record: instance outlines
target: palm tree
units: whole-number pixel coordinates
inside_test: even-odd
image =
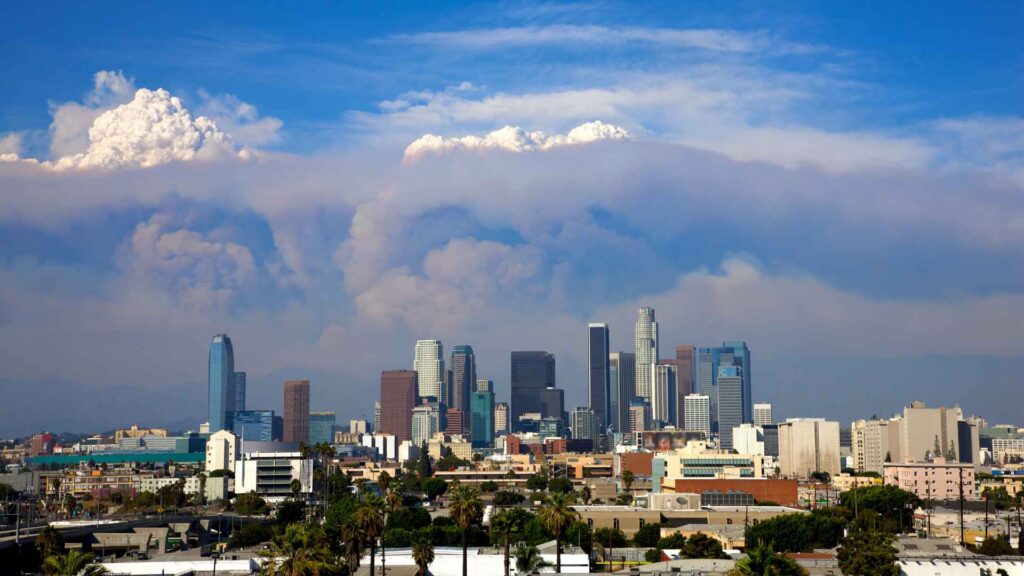
[[[492,517],[490,521],[490,532],[493,539],[498,539],[503,546],[504,550],[504,560],[505,576],[510,576],[510,550],[512,540],[520,534],[525,528],[526,521],[529,516],[525,511],[513,508],[503,510]]]
[[[629,470],[625,470],[622,474],[622,482],[627,491],[631,493],[631,488],[635,479],[635,476],[633,472]]]
[[[590,486],[584,486],[581,490],[581,498],[585,504],[589,504],[592,497],[592,492]]]
[[[542,557],[535,546],[529,546],[524,543],[518,546],[516,550],[516,566],[518,574],[530,574],[536,572],[541,568],[549,565]]]
[[[311,527],[303,524],[293,524],[288,526],[283,534],[276,535],[272,540],[269,549],[259,553],[265,560],[260,572],[261,576],[317,576],[330,573],[333,569],[329,547],[324,538]]]
[[[109,573],[104,567],[94,563],[95,556],[90,553],[86,553],[75,550],[71,550],[65,555],[47,557],[44,564],[44,573],[49,576],[96,576]]]
[[[386,528],[387,522],[387,518],[402,507],[404,498],[404,494],[401,484],[397,482],[392,482],[388,487],[383,500],[383,506],[385,513],[384,525]],[[386,568],[385,564],[386,556],[386,550],[383,538],[381,539],[382,561],[382,573],[386,575]]]
[[[770,545],[768,546],[759,546],[748,552],[747,557],[738,561],[733,569],[729,572],[729,576],[806,576],[808,572],[793,559],[783,554],[776,554]]]
[[[547,529],[555,536],[556,544],[556,573],[561,573],[561,538],[572,524],[578,519],[579,515],[570,505],[566,494],[556,493],[548,496],[539,511],[538,517]]]
[[[482,514],[482,504],[477,491],[467,486],[457,485],[451,492],[449,496],[449,515],[461,529],[463,554],[462,563],[462,576],[468,576],[468,528],[479,520]]]
[[[375,570],[375,556],[378,538],[382,535],[384,527],[384,507],[383,500],[374,496],[368,496],[354,513],[352,521],[357,528],[361,539],[369,543],[370,549],[370,576],[374,576]]]
[[[63,537],[59,530],[49,524],[40,531],[35,540],[35,545],[40,555],[44,558],[63,554],[65,545]]]
[[[428,537],[420,536],[413,542],[412,549],[412,556],[418,568],[418,575],[425,576],[430,563],[432,563],[435,557],[433,544]]]

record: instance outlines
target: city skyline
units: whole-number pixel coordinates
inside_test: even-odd
[[[1019,390],[1024,358],[1019,342],[1024,321],[1023,129],[1016,5],[961,7],[910,2],[876,7],[786,4],[755,11],[744,5],[631,4],[613,1],[593,4],[449,4],[441,11],[413,5],[385,10],[349,5],[325,6],[316,19],[281,15],[265,6],[250,6],[242,16],[222,6],[170,5],[82,13],[23,4],[4,5],[0,36],[10,56],[0,66],[13,89],[0,93],[0,391],[0,435],[131,425],[131,419],[186,429],[208,408],[209,376],[202,360],[215,333],[230,333],[239,349],[236,370],[246,373],[246,408],[282,410],[279,386],[289,378],[310,378],[314,407],[370,417],[381,370],[407,366],[417,338],[442,341],[473,346],[479,376],[493,379],[500,398],[507,398],[510,350],[545,350],[555,355],[568,408],[584,404],[590,359],[579,327],[595,320],[610,325],[609,351],[637,353],[632,328],[639,306],[657,309],[659,358],[672,360],[674,346],[745,341],[758,357],[753,401],[773,401],[778,414],[849,418],[895,412],[911,397],[964,406],[998,421],[1020,421],[1024,408],[1003,400]]]

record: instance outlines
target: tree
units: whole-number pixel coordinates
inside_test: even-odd
[[[583,500],[584,504],[589,504],[591,500],[592,496],[592,492],[590,486],[583,486],[580,492],[581,499]]]
[[[297,498],[300,493],[302,489],[302,485],[301,481],[297,479],[293,479],[290,483],[290,490],[294,498]]]
[[[633,540],[634,546],[639,547],[655,547],[660,537],[661,524],[655,523],[650,523],[640,527],[634,535]]]
[[[895,539],[894,535],[878,531],[857,531],[842,540],[837,551],[839,565],[844,574],[856,574],[860,576],[897,576],[901,573],[896,563],[896,551],[892,544]]]
[[[913,526],[913,510],[922,505],[921,499],[914,494],[892,485],[872,485],[855,488],[840,494],[840,501],[847,505],[856,501],[860,511],[869,510],[879,515],[877,529],[897,534],[904,526]],[[875,526],[866,526],[862,525],[861,528],[875,528]]]
[[[820,510],[809,514],[784,514],[748,527],[745,536],[746,543],[751,548],[761,545],[768,545],[780,552],[807,552],[817,548],[833,548],[842,536],[844,519],[826,510]]]
[[[622,483],[626,490],[631,493],[633,484],[635,479],[635,476],[633,472],[629,470],[625,470],[622,474]]]
[[[595,530],[593,536],[595,542],[607,547],[617,548],[625,547],[627,542],[626,537],[622,530],[615,528],[603,527]]]
[[[1000,536],[986,538],[980,545],[976,546],[976,551],[981,554],[988,556],[997,556],[1012,555],[1014,551],[1007,538]]]
[[[573,486],[571,481],[566,478],[554,478],[547,482],[547,488],[549,492],[567,494],[573,491]]]
[[[653,563],[661,561],[661,550],[654,548],[650,548],[645,552],[644,557],[645,561],[649,563]]]
[[[300,500],[289,498],[281,502],[276,509],[276,522],[282,525],[286,525],[303,521],[305,517],[306,507],[306,503]]]
[[[418,463],[417,464],[417,472],[421,478],[426,478],[433,475],[427,444],[424,440],[421,445]]]
[[[566,494],[555,493],[549,496],[539,510],[538,518],[554,537],[556,542],[556,573],[561,573],[561,541],[568,528],[578,519],[579,515],[570,505]]]
[[[566,542],[577,545],[589,554],[592,549],[592,531],[588,524],[580,521],[575,521],[570,526],[566,532],[564,538]]]
[[[274,537],[268,550],[261,551],[259,555],[265,560],[261,574],[267,576],[317,576],[329,574],[333,568],[329,547],[323,532],[313,525],[293,524],[287,527],[284,532]]]
[[[1024,556],[1024,522],[1022,522],[1022,509],[1024,509],[1024,490],[1018,490],[1014,497],[1014,504],[1017,512],[1018,526],[1018,553],[1020,556]]]
[[[240,529],[234,531],[231,535],[229,545],[233,548],[243,548],[255,546],[261,543],[272,540],[274,533],[273,529],[269,524],[256,523],[244,524]]]
[[[495,493],[498,489],[498,484],[494,481],[489,480],[481,483],[480,488],[483,493]]]
[[[266,514],[268,510],[268,506],[265,500],[258,496],[254,491],[252,492],[243,494],[236,496],[233,507],[236,512],[241,515],[262,515]],[[139,497],[140,505],[142,505],[141,498],[148,493],[143,492]]]
[[[35,546],[42,558],[46,558],[59,555],[64,552],[64,540],[61,532],[52,526],[48,525],[40,531],[35,540]]]
[[[527,479],[526,485],[528,490],[533,491],[543,491],[547,489],[548,485],[548,480],[546,476],[538,474]]]
[[[75,550],[71,550],[65,555],[51,556],[47,557],[44,563],[44,573],[48,576],[96,576],[109,573],[100,565],[94,563],[95,555]]]
[[[463,576],[468,576],[468,546],[467,535],[470,526],[478,522],[482,515],[482,505],[477,491],[466,486],[458,485],[452,491],[450,495],[449,514],[462,531],[462,546],[463,550],[462,563],[462,570]]]
[[[383,505],[385,513],[385,526],[390,518],[390,516],[401,509],[403,505],[404,495],[401,485],[396,482],[387,487],[383,501]],[[386,575],[386,543],[382,540],[382,573]]]
[[[724,553],[720,542],[702,533],[697,533],[687,538],[680,552],[680,557],[687,559],[725,559],[729,557]]]
[[[375,559],[377,544],[377,540],[382,534],[384,530],[384,504],[382,499],[370,495],[358,508],[353,515],[352,522],[362,540],[368,543],[370,548],[370,576],[374,576],[375,568]]]
[[[747,551],[747,557],[737,561],[734,569],[729,572],[730,576],[806,576],[808,572],[793,559],[783,554],[774,552],[771,546],[759,546]]]
[[[522,494],[503,490],[496,493],[493,498],[494,505],[499,506],[512,506],[521,503],[526,499]]]
[[[12,485],[5,483],[0,483],[0,500],[11,500],[16,499],[18,492]]]
[[[503,510],[492,517],[490,523],[490,535],[494,544],[502,545],[504,550],[504,560],[505,576],[510,576],[510,551],[512,540],[520,535],[524,530],[527,524],[534,516],[522,509],[513,508]]]
[[[412,546],[412,556],[418,568],[418,575],[425,576],[427,569],[434,559],[434,545],[430,539],[421,535],[421,536],[415,539]]]
[[[408,507],[403,507],[387,514],[386,529],[400,528],[404,528],[408,530],[413,530],[431,525],[431,518],[429,512],[424,508],[420,506],[412,506]]]
[[[660,538],[657,542],[656,548],[663,550],[668,549],[682,549],[686,544],[686,537],[677,532],[676,532],[668,536]]]
[[[443,479],[431,477],[423,479],[421,483],[421,489],[428,498],[428,499],[432,501],[446,492],[448,488],[447,484]]]
[[[524,543],[518,546],[515,553],[517,574],[530,574],[536,572],[541,568],[549,565],[543,558],[535,546],[531,546]]]

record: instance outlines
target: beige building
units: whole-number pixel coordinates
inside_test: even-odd
[[[473,454],[471,441],[460,435],[447,435],[442,432],[438,432],[431,437],[427,444],[428,448],[428,454],[436,460],[442,458],[442,448],[446,448],[452,451],[453,455],[461,459],[468,461],[472,461]]]
[[[778,424],[780,474],[787,478],[807,478],[814,472],[826,472],[834,476],[840,473],[839,423],[818,418],[797,418]]]
[[[207,441],[206,450],[205,469],[208,473],[216,470],[225,469],[234,472],[236,462],[240,457],[240,447],[234,434],[226,430],[220,430],[211,435]]]
[[[853,422],[851,427],[852,455],[854,459],[854,467],[859,472],[875,472],[881,474],[883,469],[883,464],[887,461],[898,463],[902,461],[902,427],[903,421],[900,417],[886,420],[882,419],[860,420]]]
[[[847,491],[852,489],[876,485],[880,485],[884,482],[881,477],[860,476],[855,476],[847,474],[842,474],[831,477],[831,488],[837,491]]]
[[[152,436],[167,437],[167,430],[158,428],[150,429],[146,429],[140,428],[136,425],[132,425],[130,428],[117,430],[114,433],[114,444],[118,443],[125,438],[141,438],[147,436]]]
[[[951,461],[959,460],[958,431],[958,421],[961,413],[959,407],[949,408],[927,408],[923,402],[913,402],[904,409],[900,453],[901,459],[893,458],[893,462],[926,462],[931,457],[943,457]],[[937,447],[939,453],[935,454]]]
[[[883,473],[884,483],[888,485],[894,485],[904,490],[914,493],[920,498],[930,500],[954,500],[959,499],[962,487],[964,497],[970,499],[975,498],[975,470],[973,464],[963,464],[956,462],[948,462],[943,458],[937,458],[930,462],[915,462],[899,464],[885,464]]]

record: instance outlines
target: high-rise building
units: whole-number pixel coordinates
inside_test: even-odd
[[[412,440],[416,445],[420,445],[425,442],[429,441],[440,429],[440,406],[439,402],[429,401],[412,409],[411,426]]]
[[[234,372],[234,359],[233,348],[230,338],[225,334],[218,334],[212,340],[209,352],[208,365],[208,420],[211,433],[228,428],[229,422],[229,408],[235,399],[229,394]]]
[[[772,404],[768,403],[756,403],[753,407],[753,412],[754,424],[757,426],[761,426],[773,423]]]
[[[647,307],[638,308],[637,318],[635,326],[635,354],[636,376],[634,389],[636,396],[645,398],[650,402],[653,366],[659,358],[658,349],[658,325],[655,319],[655,312],[653,308]]]
[[[689,394],[684,399],[684,417],[685,429],[704,432],[705,438],[710,438],[711,429],[710,408],[710,399],[708,395],[704,394]]]
[[[510,408],[508,403],[504,402],[499,402],[495,404],[494,411],[494,431],[496,436],[500,436],[509,432],[509,418]]]
[[[438,401],[447,403],[449,399],[446,396],[446,380],[443,350],[443,343],[439,340],[416,340],[413,369],[418,375],[418,389],[417,393],[420,399],[431,398]]]
[[[484,392],[494,392],[494,384],[492,380],[486,379],[477,379],[476,384],[475,391]]]
[[[511,403],[509,421],[515,432],[519,430],[519,418],[526,413],[541,413],[541,394],[547,387],[555,387],[556,383],[555,359],[554,355],[543,351],[513,351],[511,355]]]
[[[608,325],[604,323],[590,323],[588,327],[589,333],[589,405],[594,414],[596,429],[601,433],[606,432],[610,419],[608,413],[608,409],[611,403],[610,394],[609,356],[610,349]]]
[[[730,366],[720,366],[716,384],[716,389],[718,401],[719,448],[726,450],[733,450],[732,435],[734,429],[744,423],[743,414],[743,375],[741,366],[734,365]]]
[[[367,421],[363,419],[351,419],[349,425],[349,433],[354,434],[365,434],[369,432],[369,427]]]
[[[902,455],[906,462],[925,462],[929,457],[944,457],[949,461],[959,461],[958,407],[950,408],[945,407],[929,408],[922,402],[913,402],[904,409],[901,448]]]
[[[695,364],[695,346],[681,345],[675,348],[676,354],[675,358],[664,359],[658,360],[659,364],[671,365],[676,367],[676,379],[677,397],[675,404],[677,412],[673,416],[673,420],[680,428],[684,420],[683,407],[683,400],[685,396],[695,392],[694,388]]]
[[[585,406],[575,408],[570,414],[570,427],[572,431],[572,439],[593,439],[598,432],[594,426],[595,422],[593,411]]]
[[[875,472],[879,474],[883,473],[883,466],[887,461],[901,463],[899,447],[899,443],[902,436],[902,419],[897,418],[888,420],[876,419],[854,421],[851,426],[851,437],[852,442],[851,451],[855,470],[859,472]]]
[[[275,415],[273,410],[254,410],[250,411],[240,411],[235,413],[233,421],[233,434],[244,442],[253,441],[269,442],[274,440],[274,423]]]
[[[614,432],[624,433],[629,431],[629,417],[630,403],[635,397],[634,389],[636,378],[636,370],[635,353],[615,352],[609,354],[609,422]]]
[[[739,454],[765,456],[765,451],[764,432],[762,428],[749,423],[744,423],[732,430],[733,449]]]
[[[473,447],[478,448],[492,447],[494,443],[495,431],[495,413],[494,392],[489,390],[484,391],[478,390],[471,394],[470,402],[471,406],[471,436]]]
[[[232,379],[233,405],[233,411],[242,411],[246,410],[247,380],[247,376],[246,372],[233,372]]]
[[[335,412],[314,412],[309,414],[309,418],[308,445],[313,446],[321,443],[334,444],[334,438],[337,427],[336,415]]]
[[[304,443],[309,444],[309,414],[310,380],[291,380],[284,383],[284,442],[293,443]]]
[[[411,420],[413,408],[417,405],[417,372],[409,370],[391,370],[381,372],[379,423],[375,424],[374,433],[393,435],[398,443],[412,439]]]
[[[374,414],[372,427],[372,432],[376,433],[380,430],[381,422],[381,405],[380,400],[374,400]],[[414,393],[415,395],[415,388]]]
[[[720,367],[739,366],[742,380],[740,392],[741,410],[741,422],[753,422],[753,406],[751,398],[751,366],[750,351],[744,342],[725,342],[721,347],[697,349],[696,366],[696,384],[698,392],[708,395],[711,399],[712,432],[722,432],[726,429],[720,422],[718,405],[719,395],[716,388]]]
[[[676,424],[677,411],[676,407],[677,397],[677,369],[675,365],[656,364],[652,374],[651,397],[651,405],[652,419],[661,426],[669,424]]]
[[[565,418],[564,399],[564,391],[561,389],[550,387],[544,389],[541,393],[541,408],[540,412],[541,418],[557,418],[563,422]]]
[[[449,403],[450,407],[455,407],[461,409],[468,415],[469,403],[469,396],[476,384],[476,366],[475,357],[472,347],[468,345],[459,345],[452,348],[449,368],[452,373],[452,389],[453,395]]]
[[[650,416],[651,410],[648,402],[640,397],[630,401],[628,420],[628,432],[632,434],[650,429]]]
[[[467,416],[463,414],[461,408],[448,408],[446,412],[445,423],[443,430],[447,435],[467,435],[469,429],[463,424],[468,420]]]
[[[788,478],[808,478],[813,472],[825,472],[834,476],[840,473],[839,422],[830,422],[820,418],[795,418],[778,424],[779,467],[781,475]]]

